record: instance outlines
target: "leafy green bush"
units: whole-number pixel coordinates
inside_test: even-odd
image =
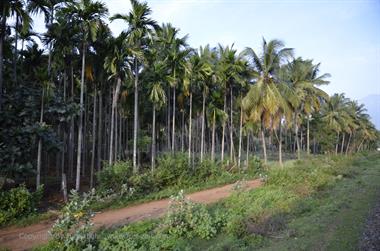
[[[157,187],[161,188],[170,186],[183,184],[189,177],[190,168],[188,163],[188,159],[187,155],[180,153],[173,154],[163,154],[157,158],[157,167],[156,171],[154,175],[155,182]]]
[[[74,190],[72,190],[69,201],[62,210],[62,214],[53,226],[51,230],[51,234],[53,238],[53,242],[58,243],[59,250],[97,250],[97,246],[98,242],[95,235],[92,231],[92,227],[91,218],[94,216],[90,208],[91,203],[96,199],[95,190],[91,190],[89,193],[85,193],[82,197]]]
[[[99,187],[98,185],[100,191],[105,191],[111,189],[116,192],[120,191],[123,185],[127,183],[128,182],[128,178],[132,176],[132,166],[130,161],[121,161],[117,162],[112,165],[106,165],[102,170],[97,173],[97,178],[99,185]]]
[[[176,196],[172,196],[171,199],[169,209],[167,214],[162,225],[162,228],[164,232],[175,236],[191,238],[197,236],[204,239],[208,239],[216,235],[218,229],[215,227],[220,225],[220,218],[217,223],[212,216],[208,211],[204,205],[192,203],[192,202],[186,199],[182,191]]]
[[[36,211],[36,208],[41,199],[43,192],[43,186],[39,187],[36,192],[30,193],[24,184],[19,186],[19,187],[11,189],[8,191],[0,191],[0,225],[4,224],[10,221],[18,218],[27,216],[32,213]]]

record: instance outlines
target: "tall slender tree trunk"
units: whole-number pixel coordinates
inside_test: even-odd
[[[261,128],[261,137],[263,150],[264,160],[264,164],[267,164],[267,157],[266,148],[265,137],[264,130],[265,129]]]
[[[241,160],[242,144],[242,130],[243,116],[242,105],[240,105],[240,117],[239,134],[239,140],[238,157],[238,168],[242,167],[241,166]]]
[[[175,150],[175,112],[176,108],[175,110],[176,102],[176,88],[174,85],[173,90],[173,104],[172,121],[172,143],[171,148],[173,154]]]
[[[101,90],[98,94],[99,96],[99,102],[98,100],[99,106],[98,125],[98,139],[97,145],[98,143],[97,152],[97,171],[100,171],[102,156],[102,130],[103,120],[102,116],[103,104],[102,100],[103,100],[102,94]]]
[[[230,159],[233,164],[235,162],[234,157],[233,151],[234,151],[233,133],[233,94],[232,85],[230,88]]]
[[[95,162],[96,138],[96,116],[97,98],[97,94],[96,90],[94,90],[93,105],[93,109],[92,134],[92,150],[91,161],[90,180],[90,188],[93,188],[93,184],[94,170]]]
[[[202,163],[203,159],[204,149],[205,127],[205,106],[206,94],[204,90],[203,91],[202,107],[202,111],[201,132],[201,147],[200,160]]]
[[[181,116],[182,120],[181,118],[182,123],[181,130],[181,151],[183,154],[184,150],[184,132],[185,124],[184,120],[185,122],[184,113],[184,109],[182,109]]]
[[[343,133],[342,138],[341,153],[342,155],[344,153],[344,149],[345,137],[345,133]]]
[[[36,188],[37,190],[41,183],[41,166],[42,148],[42,141],[41,137],[39,137],[38,146],[37,166],[37,171],[36,184]],[[41,106],[40,117],[40,124],[41,126],[43,122],[44,108],[44,88],[42,88]]]
[[[151,170],[153,174],[155,167],[155,161],[156,143],[156,110],[156,106],[154,102],[153,104],[153,108],[152,125],[152,144],[151,161]]]
[[[14,49],[13,66],[14,83],[17,83],[17,64],[18,46],[18,29],[17,31],[19,24],[19,16],[20,15],[16,14],[15,35],[15,42]]]
[[[222,129],[222,133],[221,150],[221,161],[223,164],[224,159],[225,143],[225,131],[226,123],[224,118],[223,117]],[[227,100],[227,96],[225,91],[224,96],[224,105],[223,109],[225,115],[226,114]]]
[[[250,142],[249,141],[250,134],[251,133],[247,132],[247,136],[246,151],[246,161],[245,170],[247,170],[249,166],[249,146]]]
[[[280,119],[279,132],[279,163],[281,167],[283,166],[282,155],[282,126],[281,121]]]
[[[212,129],[212,134],[211,151],[211,161],[214,162],[215,158],[215,137],[216,121],[216,113],[215,108],[213,112]]]
[[[300,140],[298,136],[299,128],[297,121],[296,120],[295,127],[295,135],[297,150],[297,159],[300,160],[301,158],[301,153]],[[296,117],[297,119],[297,114]]]
[[[337,140],[335,150],[335,155],[339,154],[338,153],[339,138],[340,134],[338,130],[337,136]]]
[[[349,137],[348,142],[346,148],[345,154],[348,155],[348,153],[351,141],[352,135],[352,133],[349,133]]]
[[[135,70],[134,89],[134,122],[133,141],[133,172],[136,173],[138,172],[137,155],[137,145],[138,125],[138,69],[137,58],[135,58]]]
[[[113,147],[114,147],[115,122],[115,117],[117,101],[120,90],[121,84],[121,79],[119,78],[118,77],[116,87],[113,95],[111,111],[111,122],[110,137],[110,141],[109,160],[109,165],[112,165],[113,161],[114,151]]]
[[[6,10],[4,7],[1,20],[0,32],[1,30],[0,37],[0,112],[2,111],[2,107],[3,87],[3,56],[4,58],[3,47],[5,34],[6,24]]]
[[[78,139],[77,158],[76,179],[76,190],[79,191],[80,189],[80,182],[81,162],[82,147],[83,129],[83,112],[84,106],[83,108],[84,102],[84,88],[85,68],[85,64],[86,48],[86,44],[84,41],[83,45],[82,58],[82,65],[81,80],[80,101],[80,114],[78,132]]]
[[[189,165],[191,164],[192,142],[192,92],[190,92],[190,96],[189,113],[189,134],[188,151],[188,157]]]
[[[308,114],[307,117],[307,155],[310,155],[310,118]]]

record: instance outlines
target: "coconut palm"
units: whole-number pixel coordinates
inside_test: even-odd
[[[289,90],[279,81],[276,75],[278,73],[281,63],[292,55],[294,49],[288,48],[284,48],[283,42],[278,40],[272,40],[268,42],[264,39],[263,41],[261,54],[257,54],[252,48],[246,48],[244,53],[251,61],[252,66],[258,74],[255,79],[255,84],[252,85],[248,93],[244,98],[243,103],[244,110],[248,113],[249,120],[261,123],[261,136],[264,158],[264,162],[267,163],[267,157],[265,139],[265,129],[272,129],[278,125],[277,121],[281,120],[280,114],[284,113],[284,108],[288,106],[288,100],[282,97],[285,94],[290,94]]]
[[[151,34],[153,29],[157,29],[159,28],[157,24],[153,19],[149,18],[150,13],[151,15],[151,10],[145,2],[141,3],[136,0],[130,0],[132,8],[129,13],[125,15],[117,14],[110,18],[110,20],[122,20],[126,22],[129,28],[126,31],[127,36],[127,40],[129,44],[133,49],[134,54],[132,55],[133,59],[132,61],[134,84],[134,119],[133,142],[133,170],[135,173],[138,171],[137,158],[137,143],[138,121],[138,100],[139,78],[141,68],[143,64],[142,52],[146,49],[146,40],[148,35]]]

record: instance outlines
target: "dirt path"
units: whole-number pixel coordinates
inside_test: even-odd
[[[162,216],[166,210],[168,206],[169,199],[164,199],[162,200],[154,201],[138,205],[102,212],[95,215],[93,222],[96,228],[103,227],[119,226],[128,223],[146,219],[155,218]],[[54,221],[49,221],[21,228],[7,228],[0,230],[0,247],[5,247],[14,250],[27,250],[47,242],[49,238],[48,232]],[[186,197],[195,202],[209,204],[217,201],[230,195],[234,184],[230,184],[222,187],[214,188],[190,194]],[[247,181],[247,189],[252,189],[260,186],[261,184],[260,179]]]
[[[366,251],[376,251],[380,250],[380,197],[379,200],[375,206],[371,211],[371,212],[368,217],[367,220],[363,234],[359,243],[359,250]]]

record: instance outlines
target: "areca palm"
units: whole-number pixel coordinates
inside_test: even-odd
[[[103,18],[109,13],[106,7],[102,2],[89,0],[80,0],[79,2],[69,3],[66,7],[62,9],[61,15],[63,16],[72,23],[80,29],[82,37],[82,49],[81,47],[82,55],[81,84],[80,93],[80,108],[81,106],[80,114],[78,132],[78,142],[77,159],[76,182],[76,190],[78,191],[80,188],[81,157],[83,133],[83,113],[84,91],[85,70],[86,62],[86,54],[89,40],[95,41],[96,37],[97,31]]]
[[[192,140],[191,142],[192,136],[192,98],[194,85],[205,80],[211,73],[211,69],[209,65],[204,61],[198,53],[196,53],[191,56],[186,65],[185,69],[185,73],[183,83],[185,91],[185,95],[189,97],[189,132],[188,153],[189,163],[191,162],[192,144]]]
[[[258,73],[254,80],[255,80],[255,84],[253,84],[243,101],[244,110],[248,113],[248,118],[253,122],[261,122],[261,136],[264,158],[264,162],[267,163],[267,158],[264,131],[266,129],[273,129],[281,119],[280,115],[284,113],[284,108],[288,106],[288,100],[282,96],[291,94],[289,89],[283,84],[279,80],[276,75],[278,72],[282,61],[292,56],[293,49],[289,48],[284,48],[283,42],[276,40],[272,40],[268,42],[263,38],[262,51],[259,55],[251,48],[246,48],[244,54],[251,60],[253,69]],[[294,94],[290,96],[294,98]]]
[[[138,121],[138,100],[139,76],[141,68],[143,64],[142,58],[143,52],[146,48],[147,35],[152,32],[152,29],[158,29],[157,23],[149,17],[151,10],[145,2],[141,3],[136,0],[130,0],[132,7],[129,13],[125,15],[117,14],[110,18],[111,21],[116,19],[122,20],[126,22],[128,26],[126,33],[128,34],[127,38],[128,44],[132,47],[134,52],[132,61],[134,84],[134,119],[133,142],[133,171],[136,172],[138,171],[137,160],[137,143]]]
[[[246,69],[245,59],[243,61],[243,55],[237,55],[237,51],[233,48],[233,44],[230,48],[229,46],[225,47],[219,45],[219,63],[217,67],[217,81],[222,82],[222,87],[224,91],[224,111],[227,112],[227,96],[229,91],[230,99],[230,108],[229,120],[230,124],[229,126],[230,136],[230,157],[231,161],[234,161],[233,154],[234,149],[233,134],[233,92],[234,86],[244,86],[246,80],[242,74]],[[222,162],[224,159],[224,140],[225,124],[224,122],[222,132]]]
[[[28,14],[25,10],[24,7],[25,4],[23,0],[10,0],[6,1],[0,1],[0,11],[1,15],[0,24],[0,112],[2,108],[3,79],[3,65],[4,59],[3,47],[6,34],[8,33],[7,28],[7,20],[12,17],[16,17],[16,23],[15,27],[17,28],[19,22],[23,22],[23,30],[25,31],[28,29],[31,22],[30,16]],[[17,40],[15,47],[17,51]],[[16,30],[16,37],[18,33]]]

